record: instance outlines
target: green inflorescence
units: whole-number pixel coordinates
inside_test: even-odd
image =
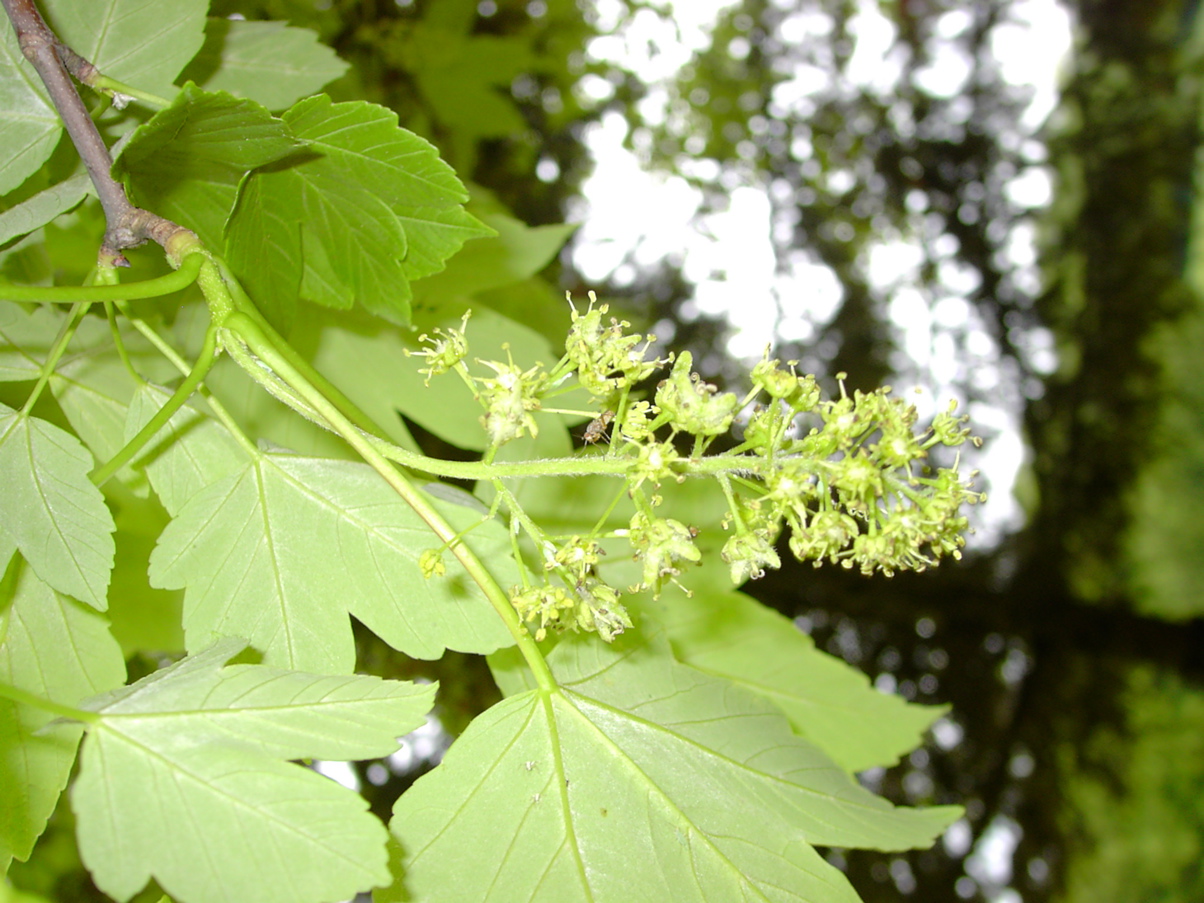
[[[840,373],[840,397],[824,400],[816,378],[766,355],[751,369],[752,389],[742,398],[701,381],[688,352],[669,360],[647,359],[653,337],[628,333],[629,323],[610,317],[592,294],[585,313],[574,308],[564,356],[552,369],[482,361],[495,375],[472,378],[485,411],[481,420],[494,447],[538,430],[535,418],[546,398],[573,382],[585,389],[598,409],[582,413],[613,427],[603,458],[623,465],[605,472],[622,475],[636,511],[626,528],[556,541],[528,519],[518,518],[545,558],[542,579],[512,590],[511,599],[520,617],[539,640],[552,631],[595,631],[608,641],[632,625],[617,590],[598,577],[602,540],[625,537],[642,569],[641,580],[623,591],[659,593],[702,556],[696,528],[659,513],[661,484],[696,477],[718,480],[730,504],[723,526],[730,532],[720,553],[736,585],[781,565],[781,542],[799,560],[840,565],[866,574],[922,571],[946,556],[960,557],[969,523],[962,507],[984,499],[959,472],[957,459],[948,467],[932,466],[928,453],[936,446],[957,447],[973,439],[954,402],[920,430],[915,406],[892,396],[890,388],[847,394]],[[463,366],[468,344],[462,327],[437,335],[426,353],[430,375]],[[707,455],[707,448],[740,421],[743,440],[729,451]],[[670,361],[673,366],[649,399],[636,397],[639,385]],[[605,432],[594,429],[588,442],[601,442]]]

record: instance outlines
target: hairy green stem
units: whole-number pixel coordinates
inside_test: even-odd
[[[64,286],[29,286],[0,283],[0,299],[23,302],[48,303],[73,303],[110,302],[160,297],[183,289],[196,280],[204,258],[199,254],[191,254],[186,257],[178,270],[157,278],[137,282],[114,285]]]
[[[556,683],[536,643],[523,626],[508,596],[479,557],[464,542],[451,545],[457,534],[425,495],[412,484],[394,465],[377,450],[376,445],[292,365],[251,317],[238,311],[223,323],[262,361],[329,424],[389,485],[406,502],[443,542],[449,544],[452,552],[483,592],[511,633],[540,686],[549,691],[555,690]]]
[[[126,464],[134,458],[196,391],[216,360],[216,327],[209,326],[199,357],[186,377],[169,399],[131,440],[110,461],[90,474],[94,485],[101,486]]]
[[[95,713],[82,710],[60,704],[36,695],[14,686],[0,682],[0,696],[8,699],[58,716],[76,721],[92,724],[99,722],[99,716]]]
[[[387,439],[387,433],[369,416],[298,354],[286,340],[278,334],[250,299],[224,261],[214,257],[222,279],[233,300],[236,309],[250,318],[276,347],[280,354],[348,418],[356,426],[364,432],[382,439]]]

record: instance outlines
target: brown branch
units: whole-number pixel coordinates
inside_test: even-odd
[[[46,88],[53,104],[86,168],[95,187],[106,217],[106,231],[99,255],[103,264],[129,266],[122,251],[151,240],[164,247],[173,235],[188,230],[164,218],[133,206],[128,199],[122,185],[111,176],[112,158],[75,87],[68,72],[68,66],[79,78],[96,71],[93,65],[60,42],[46,24],[32,0],[1,0],[16,32],[22,53],[35,68]]]

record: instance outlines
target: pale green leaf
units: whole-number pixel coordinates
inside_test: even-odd
[[[86,197],[94,193],[91,181],[86,173],[79,173],[40,192],[0,214],[0,246],[17,237],[34,231],[77,205]]]
[[[397,738],[422,723],[435,688],[360,676],[328,677],[252,665],[221,666],[244,647],[243,641],[230,640],[83,705],[100,715],[83,744],[81,772],[72,793],[81,856],[101,890],[124,901],[153,877],[173,896],[195,903],[253,900],[257,903],[301,903],[344,899],[387,879],[384,830],[362,798],[308,769],[281,760],[308,757],[354,759],[386,755],[397,749]]]
[[[37,379],[42,369],[41,361],[61,328],[64,314],[51,306],[41,306],[28,313],[18,304],[10,302],[0,302],[0,381],[28,381]]]
[[[61,124],[35,71],[21,53],[14,29],[8,21],[2,21],[0,31],[0,133],[3,143],[0,148],[0,196],[17,188],[49,159],[60,137]]]
[[[951,807],[917,810],[896,808],[862,788],[817,749],[795,735],[774,707],[728,683],[673,661],[666,644],[626,635],[610,646],[584,636],[563,641],[549,659],[560,688],[513,695],[478,718],[453,746],[441,765],[406,792],[396,805],[391,829],[404,851],[405,878],[383,899],[424,901],[579,900],[622,903],[707,900],[856,901],[848,882],[813,849],[814,844],[896,850],[927,845],[960,811]]]
[[[489,230],[456,208],[468,197],[455,175],[427,141],[398,127],[396,113],[364,102],[333,104],[325,95],[302,100],[282,116],[296,137],[308,143],[306,152],[284,165],[253,173],[242,187],[227,238],[228,259],[253,296],[276,316],[289,316],[299,288],[313,301],[342,310],[357,302],[369,311],[405,323],[410,318],[410,274],[430,274],[470,236],[489,234]]]
[[[441,545],[420,518],[365,464],[266,453],[191,498],[164,533],[151,560],[152,585],[185,589],[185,629],[189,649],[201,648],[222,636],[246,636],[269,663],[342,673],[355,666],[349,612],[394,647],[416,658],[438,658],[446,648],[469,652],[488,653],[513,642],[496,613],[447,552],[447,576],[425,580],[417,563],[421,553]],[[489,522],[469,532],[465,543],[490,562],[506,586],[516,582],[505,530]],[[458,529],[479,523],[482,515],[473,508],[439,502],[435,503]]]
[[[187,501],[211,483],[245,467],[246,456],[242,448],[228,430],[216,420],[188,406],[178,410],[135,460],[135,466],[144,467],[157,496],[169,514],[176,515]],[[169,400],[171,393],[164,388],[145,384],[136,391],[129,407],[125,431],[125,440],[131,439]]]
[[[796,732],[824,750],[836,762],[850,772],[896,764],[901,756],[920,745],[923,735],[945,708],[909,704],[903,698],[874,690],[865,674],[816,648],[810,637],[781,615],[741,593],[712,591],[696,592],[691,599],[681,594],[664,594],[657,614],[665,625],[676,656],[684,662],[709,673],[726,678],[772,702],[786,714]]]
[[[0,681],[60,704],[74,706],[83,698],[122,684],[126,678],[122,654],[101,615],[43,583],[20,556],[14,556],[0,585]],[[67,782],[81,732],[77,725],[42,731],[54,715],[0,699],[0,812],[0,874],[6,870],[11,857],[26,860]]]
[[[307,29],[289,27],[285,22],[240,21],[221,18],[210,18],[206,25],[204,46],[182,74],[181,79],[191,79],[208,91],[225,91],[237,96],[250,98],[272,110],[283,109],[301,98],[317,92],[327,83],[343,75],[348,67],[330,48],[320,43],[317,34]]]
[[[8,534],[41,579],[59,591],[75,597],[102,611],[106,606],[106,592],[114,556],[113,520],[100,492],[88,479],[93,459],[77,438],[45,421],[23,415],[0,403],[0,487],[0,529]]]
[[[108,76],[159,96],[170,97],[175,93],[173,82],[183,67],[199,50],[203,42],[208,0],[173,0],[169,4],[156,0],[50,0],[42,6],[51,26],[62,40]]]
[[[260,104],[223,93],[207,93],[187,83],[171,106],[161,111],[134,132],[117,163],[117,173],[127,175],[136,203],[193,229],[211,247],[221,247],[225,225],[234,206],[238,185],[249,170],[278,161],[301,147],[286,125]]]

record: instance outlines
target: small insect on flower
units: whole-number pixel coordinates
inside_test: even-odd
[[[589,445],[595,444],[604,439],[606,435],[607,430],[614,419],[615,415],[614,411],[606,410],[598,417],[593,420],[587,425],[583,438],[584,444]]]

